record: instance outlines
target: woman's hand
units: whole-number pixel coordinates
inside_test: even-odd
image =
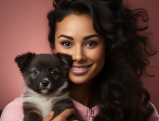
[[[43,121],[67,121],[67,118],[76,112],[75,111],[74,109],[67,109],[64,111],[53,119],[54,120],[50,120],[53,118],[54,114],[54,113],[52,110],[49,115],[43,118]],[[79,120],[75,120],[73,121],[77,121]]]

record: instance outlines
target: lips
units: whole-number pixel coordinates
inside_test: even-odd
[[[71,69],[70,69],[73,74],[80,75],[87,73],[93,64],[89,65],[73,65]]]

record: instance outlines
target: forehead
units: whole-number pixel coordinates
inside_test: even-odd
[[[58,60],[55,56],[48,54],[38,54],[40,55],[36,55],[36,56],[33,60],[31,64],[31,66],[37,66],[42,67],[42,66],[46,67],[51,66],[58,66],[59,65],[59,61]]]
[[[56,38],[61,34],[65,34],[76,37],[82,37],[93,34],[97,34],[97,33],[94,29],[93,25],[93,21],[91,17],[89,15],[85,14],[78,15],[74,14],[70,14],[64,18],[61,22],[57,22],[56,24],[56,28],[55,37]]]

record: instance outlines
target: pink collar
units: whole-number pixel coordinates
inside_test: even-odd
[[[95,106],[91,109],[90,109],[82,104],[71,98],[71,100],[76,108],[81,117],[84,121],[93,121],[93,118],[99,114],[99,106],[97,105]]]

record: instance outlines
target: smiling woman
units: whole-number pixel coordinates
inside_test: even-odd
[[[70,84],[69,87],[71,98],[79,102],[81,104],[74,103],[81,116],[85,115],[81,112],[84,112],[79,105],[82,104],[90,109],[90,115],[95,114],[93,106],[97,105],[100,112],[90,118],[87,119],[83,117],[83,119],[87,120],[104,121],[108,120],[125,121],[134,121],[140,120],[144,121],[148,119],[151,120],[158,120],[159,118],[155,109],[150,102],[149,104],[150,96],[146,89],[142,86],[141,77],[143,74],[147,74],[146,70],[146,66],[150,64],[146,56],[150,57],[156,53],[153,51],[147,51],[149,43],[148,38],[137,33],[147,29],[147,27],[140,28],[137,21],[139,17],[143,17],[145,22],[147,19],[147,14],[145,9],[139,9],[132,11],[124,7],[122,0],[81,0],[73,1],[55,0],[56,4],[54,4],[55,10],[49,13],[48,16],[50,28],[49,41],[52,49],[54,53],[60,52],[61,53],[66,53],[72,56],[74,61],[69,73]],[[150,47],[149,50],[153,50]]]
[[[68,53],[66,54],[72,55],[74,62],[71,69],[70,70],[69,75],[69,79],[75,84],[91,83],[93,82],[89,80],[91,80],[100,72],[103,67],[105,59],[105,42],[99,34],[94,30],[92,18],[86,14],[82,15],[71,14],[64,18],[61,22],[57,22],[56,26],[55,39],[55,48],[53,49],[54,53],[58,52],[63,53]]]

